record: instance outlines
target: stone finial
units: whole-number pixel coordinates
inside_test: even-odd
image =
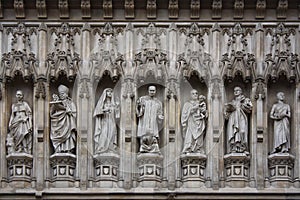
[[[42,22],[39,27],[38,30],[41,31],[47,31],[47,25],[46,24]]]

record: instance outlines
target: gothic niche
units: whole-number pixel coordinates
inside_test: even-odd
[[[123,64],[124,60],[123,55],[117,52],[117,46],[115,30],[110,23],[106,23],[98,40],[97,44],[94,48],[94,52],[91,56],[91,63],[93,70],[91,76],[94,80],[95,96],[95,106],[93,111],[94,129],[93,133],[94,149],[94,153],[93,157],[94,161],[95,175],[95,179],[97,187],[115,187],[119,178],[119,165],[120,161],[119,142],[118,143],[119,137],[120,105],[120,86],[117,81],[123,73]]]
[[[33,98],[33,81],[36,76],[35,66],[37,62],[34,50],[37,50],[31,44],[36,38],[36,28],[27,28],[20,22],[16,28],[7,28],[7,37],[11,39],[11,45],[7,44],[10,51],[2,55],[2,75],[1,79],[6,85],[6,93],[3,95],[8,106],[7,115],[8,122],[7,123],[6,150],[7,154],[8,176],[8,181],[13,181],[17,180],[24,184],[22,187],[28,187],[32,177],[33,157],[33,122],[32,100]]]
[[[71,29],[68,24],[64,23],[60,28],[53,28],[49,43],[54,43],[53,52],[48,54],[47,62],[48,70],[48,76],[52,83],[50,86],[50,90],[51,98],[49,103],[50,113],[50,139],[52,150],[50,157],[50,165],[52,169],[52,177],[54,181],[62,182],[60,185],[65,185],[74,184],[76,166],[77,132],[77,110],[75,101],[76,92],[73,86],[73,81],[75,80],[80,59],[78,54],[75,52],[74,35],[76,33],[76,29]]]
[[[203,35],[205,34],[205,29],[200,29],[196,23],[193,23],[187,32],[184,51],[177,57],[177,66],[180,70],[180,97],[180,101],[183,102],[180,109],[181,117],[180,121],[182,138],[181,155],[182,177],[183,187],[202,187],[205,181],[205,172],[207,156],[206,155],[206,137],[208,113],[206,100],[208,88],[206,84],[209,80],[210,75],[209,70],[211,64],[210,55],[205,52]]]
[[[223,29],[224,37],[228,39],[226,52],[230,52],[224,54],[222,60],[222,72],[223,74],[226,98],[226,102],[224,106],[224,112],[225,124],[224,128],[225,138],[225,151],[226,153],[224,157],[226,181],[227,185],[233,187],[237,187],[241,185],[246,185],[249,179],[250,149],[249,144],[251,144],[250,138],[251,128],[251,116],[253,104],[250,93],[251,87],[251,81],[254,77],[255,58],[248,47],[247,36],[251,33],[252,29],[246,29],[241,27],[239,23],[234,26],[232,30],[227,29]]]
[[[295,158],[294,155],[295,151],[293,148],[293,142],[295,139],[293,121],[295,115],[294,100],[297,94],[293,93],[296,89],[295,81],[299,79],[299,75],[296,68],[298,64],[298,55],[294,53],[291,47],[291,39],[292,41],[295,29],[287,28],[281,23],[274,29],[269,29],[267,33],[271,35],[272,42],[270,47],[271,51],[266,57],[266,62],[267,66],[266,73],[266,78],[268,81],[268,96],[267,100],[268,122],[269,131],[268,136],[268,150],[269,154],[268,158],[269,176],[269,181],[272,186],[277,187],[282,187],[282,185],[289,186],[292,184]]]

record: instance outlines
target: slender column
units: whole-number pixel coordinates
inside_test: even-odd
[[[7,120],[6,121],[5,116],[6,115],[2,114],[0,116],[0,122],[1,126],[0,131],[1,136],[0,139],[0,149],[2,153],[0,155],[0,165],[1,169],[6,169],[7,167],[5,151],[6,147],[5,140],[6,142],[6,136],[7,124],[5,124]],[[5,85],[3,82],[3,80],[0,80],[0,105],[0,112],[2,113],[6,113],[6,94]],[[3,27],[1,23],[0,25],[0,58],[2,61],[3,37]],[[3,187],[3,178],[6,177],[7,177],[7,170],[0,170],[0,179],[1,183],[0,187]],[[1,69],[0,71],[2,73],[3,73]]]

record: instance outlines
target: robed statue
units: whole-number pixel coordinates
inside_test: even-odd
[[[70,153],[75,154],[76,148],[76,135],[77,131],[76,124],[76,113],[77,115],[76,107],[72,99],[68,96],[69,88],[61,84],[58,88],[58,95],[54,94],[53,97],[53,101],[50,102],[51,108],[50,106],[50,111],[51,129],[50,136],[54,149],[55,153]]]
[[[228,120],[226,134],[227,132],[227,153],[248,153],[248,132],[249,126],[247,114],[251,113],[252,109],[252,103],[250,99],[245,97],[242,93],[242,89],[239,87],[235,87],[234,90],[234,94],[235,98],[230,102],[226,104],[225,105],[225,112],[224,114],[226,119]]]
[[[140,146],[139,153],[160,153],[158,142],[159,142],[159,128],[164,119],[163,112],[162,102],[155,97],[156,93],[156,86],[148,86],[148,95],[143,96],[138,99],[136,105],[136,112],[138,120],[137,136],[140,140]]]

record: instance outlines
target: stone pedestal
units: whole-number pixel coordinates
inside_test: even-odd
[[[225,172],[226,178],[225,185],[231,187],[246,187],[249,182],[249,170],[250,156],[245,153],[232,153],[230,154],[226,154],[224,157],[225,168]]]
[[[109,188],[114,187],[117,185],[119,175],[119,168],[120,158],[118,154],[114,153],[103,153],[101,154],[97,154],[93,156],[94,160],[95,174],[95,180],[96,186],[101,187],[105,187]]]
[[[33,156],[29,154],[25,153],[13,153],[7,156],[6,156],[8,168],[8,181],[15,187],[22,188],[31,187],[32,176]]]
[[[50,165],[52,169],[52,181],[54,185],[52,186],[57,187],[74,187],[75,179],[76,161],[76,157],[74,154],[66,153],[56,153],[50,156]]]
[[[162,181],[163,165],[163,156],[157,153],[142,153],[137,155],[137,164],[139,177],[138,181],[140,186],[143,187],[160,187],[161,181]]]
[[[189,154],[184,154],[180,156],[182,168],[182,177],[183,187],[199,187],[204,186],[205,180],[205,172],[206,162],[207,158],[206,155],[199,153],[187,153]]]
[[[269,179],[271,186],[278,187],[288,187],[292,185],[293,179],[293,172],[295,157],[292,155],[288,153],[276,153],[269,156],[268,155],[268,159],[269,175],[270,175]]]

